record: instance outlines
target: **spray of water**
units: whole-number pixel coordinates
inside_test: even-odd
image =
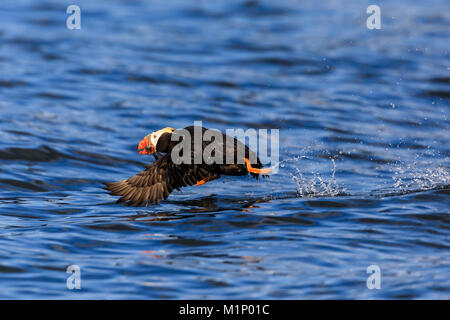
[[[336,165],[335,160],[331,158],[331,161],[333,166],[331,174],[329,178],[324,178],[322,174],[318,172],[313,172],[309,175],[303,174],[297,166],[291,174],[292,179],[296,183],[297,187],[296,195],[300,197],[313,196],[313,197],[320,196],[336,196],[342,194],[344,190],[338,186],[335,176],[336,170]]]
[[[415,157],[414,162],[408,163],[400,163],[395,166],[395,171],[392,177],[393,182],[392,187],[397,191],[403,192],[418,191],[424,191],[434,189],[441,187],[445,187],[450,185],[450,173],[448,169],[442,166],[433,167],[432,165],[423,161],[419,155]]]
[[[415,155],[406,161],[404,156],[395,163],[384,164],[374,169],[380,172],[379,185],[373,185],[374,189],[361,191],[360,189],[347,191],[346,187],[337,183],[336,174],[336,159],[326,151],[321,151],[323,155],[328,155],[332,165],[331,170],[324,172],[325,167],[316,154],[309,155],[309,150],[302,150],[308,155],[295,155],[287,158],[280,162],[280,168],[288,167],[292,168],[290,174],[291,177],[296,186],[296,196],[303,197],[356,196],[372,195],[381,196],[388,196],[445,188],[450,187],[450,170],[448,164],[448,158],[441,155],[438,151],[429,148],[423,152]],[[356,175],[355,179],[360,179]]]

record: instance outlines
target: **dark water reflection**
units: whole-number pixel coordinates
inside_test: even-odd
[[[439,0],[422,4],[399,0],[382,6],[382,30],[370,31],[365,28],[367,1],[278,1],[77,1],[82,9],[82,30],[72,31],[65,29],[66,7],[57,1],[2,1],[0,36],[0,298],[235,298],[315,298],[449,298],[449,227],[449,115],[448,2]],[[177,192],[159,206],[136,208],[114,204],[115,199],[101,190],[101,182],[123,179],[153,159],[137,155],[136,143],[149,132],[169,125],[176,128],[189,125],[200,119],[205,126],[224,130],[228,128],[280,128],[280,172],[268,179],[229,178]],[[82,291],[66,289],[66,267],[75,264],[81,266]],[[366,289],[366,267],[379,264],[382,272],[382,290]]]

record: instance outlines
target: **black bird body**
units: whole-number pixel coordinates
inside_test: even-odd
[[[147,147],[151,144],[152,134],[156,137],[155,132],[149,135],[141,141],[140,147],[144,150],[152,149],[148,152],[140,152],[145,154],[160,153],[166,154],[146,167],[146,169],[125,180],[105,184],[105,188],[113,195],[120,196],[118,202],[125,202],[130,205],[149,205],[155,203],[159,203],[161,199],[166,199],[174,189],[180,190],[180,188],[195,185],[200,185],[223,175],[238,176],[250,174],[257,179],[260,174],[268,173],[271,169],[260,169],[263,167],[260,161],[249,148],[236,139],[219,132],[222,137],[222,142],[217,143],[211,154],[214,158],[216,149],[222,161],[208,162],[203,160],[203,151],[214,141],[202,141],[201,148],[195,146],[195,139],[191,138],[190,160],[179,164],[171,158],[174,147],[181,141],[172,141],[172,134],[176,131],[171,128],[164,128],[172,131],[159,133],[156,146]],[[183,129],[193,137],[201,128],[202,136],[208,128],[190,126]],[[238,159],[238,148],[243,148],[246,159],[256,159],[254,164],[248,165],[244,159]],[[232,164],[227,164],[225,156],[234,151],[234,158]],[[201,163],[194,163],[194,159],[201,159]],[[197,152],[202,152],[201,157],[196,157]]]

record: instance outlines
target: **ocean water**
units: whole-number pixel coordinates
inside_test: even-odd
[[[0,13],[0,298],[5,299],[402,299],[450,299],[450,137],[449,115],[450,79],[450,5],[448,1],[413,2],[404,0],[381,1],[381,30],[369,30],[366,25],[368,1],[236,1],[151,1],[137,0],[59,1],[1,0]],[[168,126],[180,128],[190,125],[201,120],[204,126],[224,131],[229,128],[280,129],[279,173],[257,181],[248,177],[226,177],[199,187],[183,188],[155,207],[126,207],[102,189],[102,182],[122,180],[141,170],[154,157],[138,155],[137,143],[150,132]],[[66,29],[66,6],[75,3],[81,7],[81,30]],[[80,266],[81,290],[67,288],[67,267]],[[381,288],[367,289],[368,266],[379,266]]]

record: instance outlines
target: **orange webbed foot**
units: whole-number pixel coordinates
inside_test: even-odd
[[[244,158],[247,168],[248,172],[258,174],[266,174],[270,173],[272,169],[270,168],[259,169],[257,168],[253,168],[248,158]]]
[[[195,184],[195,186],[199,186],[205,184],[207,182],[217,179],[221,177],[220,175],[216,175],[214,176],[208,177],[199,181]]]

